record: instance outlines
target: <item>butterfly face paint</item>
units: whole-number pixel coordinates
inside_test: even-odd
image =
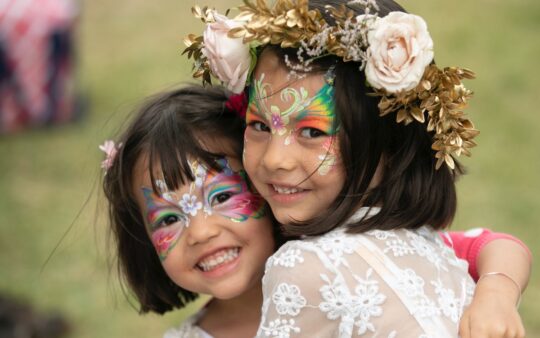
[[[326,83],[315,95],[310,101],[309,104],[300,111],[295,118],[296,122],[295,129],[300,130],[306,128],[311,128],[319,130],[329,136],[333,136],[337,133],[338,129],[336,125],[336,120],[333,95],[334,93],[334,88]]]
[[[288,107],[282,110],[277,105],[268,105],[267,101],[268,95],[274,95],[270,84],[264,82],[265,74],[262,74],[259,79],[254,79],[252,89],[250,93],[249,102],[246,118],[247,125],[254,121],[259,121],[267,124],[272,134],[283,135],[287,134],[285,141],[286,146],[292,142],[291,137],[295,132],[305,128],[311,128],[320,130],[329,136],[335,135],[337,131],[333,97],[334,87],[327,83],[313,96],[309,97],[308,92],[303,86],[298,89],[288,87],[280,90],[280,100],[284,103],[291,103]],[[294,119],[291,124],[291,117],[295,112],[297,114]]]
[[[161,196],[154,193],[151,188],[142,187],[147,209],[146,219],[151,235],[152,241],[161,260],[166,259],[167,255],[177,242],[185,228],[189,226],[191,218],[196,217],[201,208],[206,216],[216,215],[224,217],[234,222],[243,222],[250,218],[261,218],[265,213],[265,201],[259,196],[249,190],[246,173],[242,170],[237,172],[233,171],[226,159],[219,159],[218,163],[222,170],[218,172],[212,169],[208,170],[197,162],[190,163],[194,173],[195,181],[190,184],[189,193],[182,194],[182,198],[175,192],[168,189],[163,180],[157,180],[156,184]],[[207,217],[208,222],[213,221]]]
[[[261,218],[264,214],[264,208],[265,202],[261,197],[252,193],[248,188],[245,171],[242,170],[236,173],[231,171],[229,172],[224,171],[219,173],[213,173],[209,176],[207,185],[205,185],[205,202],[211,211],[226,217],[235,222],[242,222],[246,220],[250,217],[255,218]]]
[[[308,97],[308,93],[304,87],[283,89],[280,93],[280,102],[292,102],[284,111],[279,109],[276,105],[272,105],[268,108],[268,95],[274,95],[270,84],[264,82],[265,74],[263,73],[259,78],[254,80],[252,89],[250,93],[249,104],[246,117],[246,121],[248,125],[254,122],[260,122],[268,126],[272,135],[278,136],[286,135],[284,142],[285,146],[291,144],[295,137],[302,135],[302,131],[309,133],[315,130],[326,138],[322,145],[321,153],[316,156],[321,163],[316,172],[324,177],[336,163],[336,137],[338,130],[334,100],[334,88],[331,81],[326,81],[313,97]],[[244,143],[248,143],[246,137]]]
[[[176,244],[182,232],[189,224],[189,217],[176,206],[163,198],[155,194],[152,189],[143,186],[142,190],[146,205],[146,219],[151,235],[152,242],[159,256],[162,261],[166,259],[167,255]]]

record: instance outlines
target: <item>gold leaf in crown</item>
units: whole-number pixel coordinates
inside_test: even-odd
[[[264,0],[244,0],[244,4],[238,7],[240,13],[233,19],[237,24],[226,33],[227,39],[242,39],[243,44],[250,46],[251,63],[253,66],[256,61],[255,47],[271,44],[286,48],[297,48],[298,64],[293,64],[286,58],[285,63],[293,73],[297,70],[309,73],[311,61],[327,55],[334,55],[346,62],[351,61],[358,62],[360,70],[364,70],[368,84],[373,87],[374,95],[381,96],[378,107],[381,116],[396,112],[396,122],[407,125],[414,122],[425,123],[427,131],[433,133],[432,148],[435,152],[437,170],[444,163],[451,169],[455,168],[454,157],[463,154],[470,157],[470,149],[476,145],[473,140],[479,133],[463,111],[473,93],[462,85],[462,79],[473,79],[475,75],[472,71],[457,67],[440,69],[431,62],[433,57],[432,42],[424,22],[421,18],[408,13],[393,12],[381,19],[370,11],[378,9],[374,0],[352,0],[365,8],[365,15],[357,15],[343,4],[337,7],[326,5],[325,10],[334,22],[331,26],[317,9],[309,10],[308,0],[276,0],[273,6],[269,7]],[[426,52],[416,66],[424,72],[409,72],[415,76],[414,82],[405,82],[394,85],[377,78],[372,48],[381,43],[370,44],[373,31],[393,25],[391,20],[398,20],[404,16],[409,16],[404,20],[415,19],[418,27],[424,26],[421,37]],[[211,84],[211,76],[219,75],[212,72],[211,61],[204,53],[205,44],[204,37],[191,34],[184,41],[186,48],[183,53],[194,60],[193,76],[202,78],[203,84]],[[217,15],[213,9],[195,6],[192,10],[193,14],[207,25],[211,25],[216,21]],[[224,83],[233,83],[238,88],[238,80],[219,78]]]

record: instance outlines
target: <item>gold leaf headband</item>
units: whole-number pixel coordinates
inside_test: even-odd
[[[456,67],[440,69],[433,63],[433,44],[425,22],[421,17],[403,12],[392,12],[381,18],[376,15],[378,8],[375,0],[359,0],[348,2],[361,4],[366,9],[363,15],[357,15],[344,5],[337,7],[325,6],[326,11],[335,20],[333,25],[328,24],[318,10],[308,8],[308,0],[276,0],[274,6],[269,8],[263,0],[244,0],[244,5],[239,7],[240,13],[236,18],[230,19],[207,7],[201,8],[197,6],[192,9],[194,15],[207,25],[203,36],[189,35],[185,40],[187,57],[194,60],[194,78],[202,77],[203,84],[211,83],[211,76],[216,77],[233,92],[238,93],[243,91],[256,64],[258,47],[270,44],[286,48],[296,48],[298,62],[293,64],[286,56],[285,62],[293,73],[297,71],[309,72],[312,61],[331,54],[345,60],[359,63],[359,68],[365,72],[367,82],[374,89],[374,95],[380,96],[379,108],[381,116],[396,112],[396,122],[406,125],[414,121],[425,123],[427,118],[427,130],[434,133],[432,149],[436,151],[436,170],[444,163],[451,169],[455,169],[454,156],[470,155],[470,149],[476,145],[473,139],[479,133],[462,111],[473,94],[463,86],[461,79],[474,79],[473,71]]]

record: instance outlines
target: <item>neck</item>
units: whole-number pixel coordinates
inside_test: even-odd
[[[257,282],[257,285],[238,296],[234,298],[225,300],[215,298],[211,300],[204,315],[199,321],[198,326],[215,338],[238,337],[254,337],[260,320],[262,301],[262,291],[261,284]]]

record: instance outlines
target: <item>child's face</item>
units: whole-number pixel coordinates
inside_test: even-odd
[[[265,205],[264,200],[250,191],[246,181],[246,177],[238,160],[227,157],[219,162],[223,169],[219,172],[206,168],[196,161],[191,162],[193,172],[196,180],[173,191],[169,190],[161,179],[156,182],[161,193],[153,193],[147,159],[140,160],[137,166],[134,187],[136,200],[144,218],[150,238],[168,276],[178,285],[193,292],[209,294],[222,299],[233,298],[259,285],[263,274],[265,261],[274,252],[274,242],[271,222],[264,214]]]
[[[255,187],[268,202],[277,220],[282,223],[307,220],[324,210],[334,201],[343,185],[345,176],[339,152],[333,97],[333,88],[326,83],[322,75],[309,75],[299,80],[287,81],[288,70],[279,65],[279,61],[273,53],[263,52],[256,70],[254,74],[246,120],[248,126],[245,133],[244,156],[244,165]]]

